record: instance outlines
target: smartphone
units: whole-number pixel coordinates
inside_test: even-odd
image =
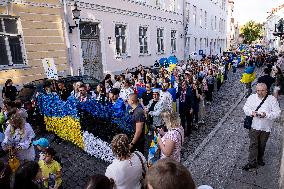
[[[261,114],[260,113],[256,113],[256,117],[261,117]]]

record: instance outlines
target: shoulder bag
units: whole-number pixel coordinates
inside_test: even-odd
[[[251,129],[253,117],[251,116],[246,116],[244,120],[244,128],[245,128],[250,130]],[[267,94],[262,101],[256,109],[255,111],[259,111],[258,110],[262,105],[267,98],[268,96]]]
[[[142,167],[142,176],[140,180],[141,185],[141,189],[142,189],[146,188],[144,186],[144,182],[146,174],[146,169],[144,164],[142,158],[139,153],[135,151],[134,153],[137,157],[138,156],[139,159]]]

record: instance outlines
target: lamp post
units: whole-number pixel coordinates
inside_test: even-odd
[[[282,17],[278,22],[278,24],[275,24],[275,31],[273,33],[274,36],[276,36],[280,37],[280,41],[282,39],[284,39],[284,20]]]
[[[72,30],[79,26],[80,14],[81,10],[78,9],[77,3],[75,3],[74,6],[75,7],[72,11],[73,17],[74,22],[75,20],[75,25],[70,25],[69,23],[69,33],[72,33]]]

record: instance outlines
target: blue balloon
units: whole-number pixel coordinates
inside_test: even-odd
[[[171,64],[177,64],[178,61],[176,57],[174,56],[170,56],[168,59],[168,63]]]
[[[162,58],[159,60],[160,66],[164,66],[168,61],[168,59],[166,58]]]

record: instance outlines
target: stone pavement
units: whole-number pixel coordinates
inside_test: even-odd
[[[246,100],[247,99],[239,99],[232,108],[196,150],[184,163],[188,167],[192,174],[197,185],[209,185],[216,189],[279,189],[280,165],[282,146],[282,137],[283,133],[282,129],[283,121],[283,112],[280,119],[275,121],[274,126],[266,147],[265,158],[266,165],[252,171],[248,172],[242,170],[241,167],[247,163],[249,141],[248,136],[248,132],[242,125],[244,116],[245,116],[242,109]],[[283,96],[280,100],[281,109],[284,110],[284,99]]]

